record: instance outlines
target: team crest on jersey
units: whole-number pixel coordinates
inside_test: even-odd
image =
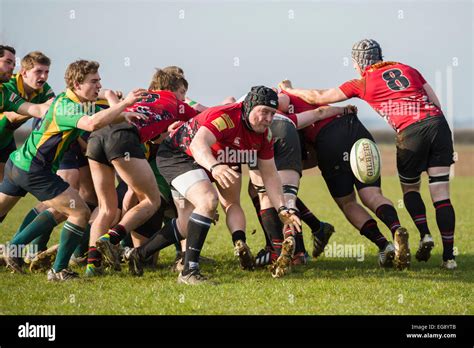
[[[220,132],[228,128],[231,129],[235,127],[235,125],[229,115],[224,113],[225,114],[223,114],[211,122]]]
[[[16,99],[19,99],[19,96],[16,94],[12,92],[9,99],[10,102],[14,103]]]

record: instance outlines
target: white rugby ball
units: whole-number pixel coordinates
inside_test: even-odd
[[[350,164],[353,173],[358,180],[363,183],[370,184],[378,180],[380,176],[381,166],[381,160],[379,151],[377,145],[372,140],[365,138],[360,138],[352,147],[350,157]]]

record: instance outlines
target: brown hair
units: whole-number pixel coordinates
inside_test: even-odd
[[[38,51],[34,51],[29,53],[24,57],[23,58],[21,62],[21,66],[23,70],[29,70],[33,68],[35,64],[50,66],[51,62],[50,58],[43,54],[42,52]]]
[[[97,73],[100,66],[98,62],[92,61],[83,60],[79,60],[70,64],[67,69],[65,73],[65,80],[67,88],[72,89],[74,88],[74,83],[79,83],[79,84],[83,83],[87,75]]]
[[[5,53],[5,51],[8,51],[15,55],[16,53],[15,49],[13,47],[5,45],[0,45],[0,57],[3,57]]]
[[[181,73],[177,73],[172,71],[165,71],[165,69],[157,69],[155,73],[149,86],[149,90],[160,90],[177,91],[182,85],[187,91],[188,87],[188,82]]]
[[[177,66],[168,66],[162,69],[162,70],[166,72],[169,72],[183,75],[184,78],[184,73],[183,69]]]

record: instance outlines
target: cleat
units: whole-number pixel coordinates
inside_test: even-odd
[[[407,230],[403,227],[399,227],[396,231],[394,235],[395,256],[394,261],[394,265],[396,269],[401,270],[409,268],[411,259],[410,251],[409,246],[409,238]]]
[[[184,258],[177,258],[174,262],[172,266],[171,267],[171,271],[177,273],[181,273],[184,268]]]
[[[23,263],[23,259],[20,257],[14,257],[9,255],[8,250],[4,255],[4,259],[6,264],[6,268],[11,270],[12,272],[10,273],[18,273],[23,274],[24,272],[22,268]]]
[[[294,237],[290,236],[283,241],[281,254],[278,258],[273,264],[270,270],[273,278],[279,278],[291,272],[292,259],[294,254],[295,246],[295,242]]]
[[[378,263],[380,267],[384,268],[388,268],[393,267],[393,261],[395,257],[395,249],[394,245],[390,242],[388,242],[384,248],[379,251],[378,258]]]
[[[247,270],[253,270],[255,267],[255,260],[248,246],[245,242],[241,240],[237,240],[234,247],[234,254],[239,257],[240,265],[242,269]]]
[[[74,255],[72,255],[70,260],[69,262],[69,266],[72,267],[79,267],[86,266],[87,264],[87,256],[84,256],[78,257]]]
[[[34,273],[39,272],[45,272],[50,269],[56,257],[59,245],[57,244],[44,251],[38,253],[35,257],[30,260],[29,265],[30,263],[29,270]]]
[[[125,260],[128,262],[128,265],[130,273],[135,276],[142,276],[143,274],[143,264],[136,248],[130,248],[124,255]]]
[[[455,260],[454,259],[450,259],[452,260],[443,261],[441,265],[442,268],[449,270],[455,270],[457,268],[457,264]]]
[[[300,252],[296,254],[295,254],[292,259],[292,265],[295,266],[305,265],[308,263],[308,259],[309,255],[305,252]]]
[[[99,238],[96,242],[96,246],[98,251],[102,254],[105,265],[111,267],[115,271],[121,271],[120,258],[120,253],[118,248],[110,242],[108,238]]]
[[[193,269],[187,275],[183,275],[182,272],[180,272],[177,280],[178,284],[195,285],[205,284],[207,283],[209,284],[208,278],[204,276],[201,274],[199,269]]]
[[[256,267],[263,267],[272,264],[278,257],[278,256],[271,248],[267,246],[265,249],[261,249],[257,254],[255,260]]]
[[[103,275],[104,271],[102,266],[96,266],[93,264],[88,264],[86,265],[85,276],[88,277],[94,277]]]
[[[434,246],[434,242],[432,237],[430,234],[426,234],[420,241],[418,250],[417,251],[415,256],[418,261],[423,261],[427,262],[429,259],[431,255],[430,253]]]
[[[314,258],[318,257],[322,254],[332,235],[335,231],[334,226],[328,223],[324,222],[322,222],[322,226],[324,234],[324,238],[321,240],[312,233],[313,241],[313,252],[312,254]]]
[[[78,279],[79,277],[78,273],[72,271],[68,269],[64,269],[58,272],[55,272],[54,269],[50,269],[48,272],[47,276],[47,280],[50,281],[65,281],[74,279]]]

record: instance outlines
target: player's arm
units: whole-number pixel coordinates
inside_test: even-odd
[[[18,114],[29,117],[42,118],[47,112],[53,100],[54,99],[51,99],[46,102],[41,104],[35,104],[27,102],[24,102],[17,110]]]
[[[285,80],[279,83],[279,88],[293,95],[302,99],[308,103],[313,104],[323,104],[334,103],[347,100],[347,96],[338,88],[324,89],[319,90],[317,89],[300,89],[292,88],[291,82],[289,80]]]
[[[277,210],[281,207],[286,207],[287,203],[283,195],[281,178],[278,174],[275,163],[273,158],[265,160],[258,158],[258,167],[268,196],[273,206]],[[279,210],[279,217],[285,225],[290,225],[297,230],[300,231],[301,221],[293,214],[288,211]]]
[[[301,129],[307,127],[315,122],[320,121],[327,118],[338,115],[342,115],[357,114],[357,107],[352,105],[348,105],[344,107],[327,106],[323,106],[316,109],[296,114],[297,120],[297,129]]]
[[[236,178],[239,178],[239,174],[227,165],[219,163],[212,153],[211,147],[217,140],[216,136],[206,127],[201,127],[196,133],[189,147],[193,157],[198,164],[209,171],[213,177],[223,188],[229,188],[230,184],[234,183]]]
[[[441,104],[436,94],[432,88],[429,84],[430,83],[426,83],[422,86],[425,91],[428,97],[429,101],[433,103],[440,109],[441,109]]]
[[[9,122],[13,124],[22,122],[27,120],[31,118],[32,117],[28,115],[28,116],[23,115],[13,112],[6,112],[4,113],[5,117],[9,120]]]
[[[124,117],[124,115],[121,115],[126,107],[131,106],[142,98],[142,94],[146,91],[143,89],[136,89],[128,94],[126,98],[118,103],[91,116],[85,115],[81,117],[77,123],[76,127],[84,130],[90,132],[94,131],[114,122],[118,117]],[[137,114],[135,113],[123,113],[126,114]]]
[[[202,112],[209,108],[208,107],[201,104],[195,101],[190,99],[191,98],[186,97],[185,100],[186,104],[187,104],[191,107],[198,112]]]

